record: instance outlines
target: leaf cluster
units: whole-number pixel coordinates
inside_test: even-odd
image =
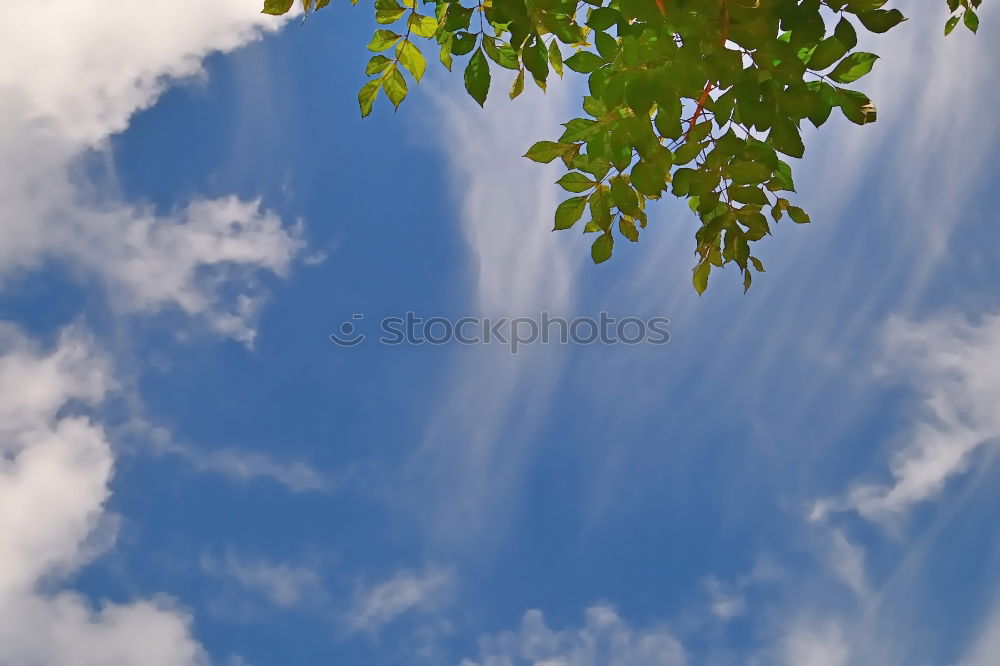
[[[552,73],[561,78],[568,69],[588,78],[581,116],[564,123],[561,137],[535,143],[525,155],[536,162],[561,161],[568,171],[556,182],[571,195],[554,211],[555,230],[582,226],[583,232],[595,235],[590,254],[596,264],[611,258],[617,238],[637,243],[648,222],[647,203],[668,194],[685,199],[700,221],[695,237],[694,289],[703,293],[713,269],[735,263],[748,290],[754,273],[765,271],[762,262],[752,254],[751,245],[772,233],[772,226],[785,217],[798,224],[810,222],[808,214],[788,199],[795,190],[790,159],[804,156],[804,126],[822,127],[835,111],[854,124],[865,125],[877,120],[873,100],[852,85],[871,71],[879,56],[857,49],[859,29],[882,34],[906,20],[898,9],[885,9],[886,0],[428,0],[421,9],[415,0],[374,0],[375,20],[380,24],[367,47],[373,52],[358,99],[362,115],[369,115],[380,90],[396,108],[408,93],[407,76],[419,83],[426,69],[425,49],[436,46],[440,63],[451,71],[462,58],[465,89],[482,106],[492,90],[494,72],[510,71],[509,98],[522,94],[527,79],[545,91]],[[961,20],[975,32],[979,0],[946,0],[953,13],[946,27],[946,34]],[[281,14],[292,9],[293,0],[265,0],[265,13]],[[304,12],[322,9],[330,0],[301,0]]]

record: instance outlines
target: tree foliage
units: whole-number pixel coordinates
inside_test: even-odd
[[[879,56],[857,50],[859,29],[883,34],[906,19],[898,9],[885,9],[886,0],[474,0],[430,0],[420,7],[415,0],[373,0],[378,28],[367,46],[374,53],[364,72],[370,77],[357,94],[362,116],[368,116],[380,92],[397,108],[408,93],[407,75],[419,83],[427,67],[424,51],[436,45],[440,62],[451,71],[462,58],[465,88],[480,105],[485,105],[496,74],[509,69],[511,99],[522,93],[527,78],[544,91],[553,74],[561,78],[567,69],[588,77],[581,117],[570,119],[558,139],[536,142],[524,156],[539,163],[560,160],[568,171],[556,182],[571,195],[555,209],[554,229],[580,227],[596,236],[590,251],[597,264],[611,258],[617,238],[637,242],[648,221],[645,204],[668,193],[685,199],[699,219],[693,285],[702,294],[713,268],[735,263],[743,276],[745,290],[764,266],[751,252],[751,244],[770,234],[772,225],[786,217],[796,224],[809,223],[809,216],[787,198],[796,191],[788,158],[803,157],[802,124],[823,125],[835,111],[859,126],[876,121],[876,104],[853,85],[872,70]],[[952,13],[944,28],[947,35],[961,22],[972,32],[977,31],[980,0],[945,0]],[[265,0],[264,13],[283,14],[292,9],[296,0]],[[305,13],[323,9],[330,0],[299,0]]]

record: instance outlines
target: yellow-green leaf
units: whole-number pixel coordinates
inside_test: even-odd
[[[592,259],[596,265],[603,262],[612,256],[614,240],[610,231],[606,231],[597,238],[592,245],[591,252]]]
[[[402,36],[390,30],[381,29],[375,31],[371,40],[367,47],[371,51],[377,52],[384,51],[392,47]]]
[[[524,89],[524,70],[520,69],[511,86],[509,94],[510,99],[514,99],[522,93]]]
[[[387,68],[392,62],[389,58],[383,55],[376,55],[371,58],[366,66],[365,73],[370,76],[381,72]]]
[[[564,73],[563,59],[560,49],[556,40],[552,40],[551,44],[548,47],[548,60],[554,70],[558,76],[562,77]]]
[[[407,85],[405,80],[398,68],[393,67],[383,75],[383,86],[386,95],[397,109],[407,93]]]
[[[362,118],[370,114],[374,101],[382,84],[382,79],[375,79],[365,84],[359,91],[358,97]]]
[[[435,18],[412,13],[408,19],[408,23],[411,33],[421,37],[428,38],[433,37],[437,30],[438,26],[438,22]]]
[[[582,173],[575,171],[571,171],[560,178],[557,182],[562,188],[570,192],[578,193],[591,189],[598,184],[591,178]]]
[[[262,13],[272,15],[282,15],[290,11],[294,3],[294,0],[265,0]]]
[[[555,219],[554,230],[561,230],[570,228],[580,219],[585,209],[588,198],[587,196],[581,196],[568,199],[559,204],[555,213]]]
[[[426,60],[417,47],[410,40],[405,40],[397,46],[396,53],[399,61],[414,77],[417,82],[421,80],[426,68]]]
[[[566,144],[547,141],[538,141],[525,153],[524,157],[540,163],[547,163],[565,154],[574,147],[573,144]]]
[[[693,284],[696,290],[699,295],[703,294],[707,287],[708,279],[711,269],[711,263],[706,260],[702,260],[695,268],[693,272]]]

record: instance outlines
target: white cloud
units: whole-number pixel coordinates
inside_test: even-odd
[[[994,607],[991,613],[986,619],[973,643],[965,656],[957,666],[995,666],[1000,654],[1000,601]]]
[[[252,323],[261,298],[251,279],[257,270],[284,274],[302,245],[297,229],[284,228],[276,215],[261,209],[258,201],[241,201],[233,197],[192,201],[165,215],[119,199],[91,182],[81,158],[124,129],[134,112],[150,106],[172,80],[201,73],[201,59],[212,51],[232,49],[257,36],[266,27],[277,28],[282,21],[260,15],[257,8],[242,0],[220,0],[208,4],[194,0],[135,4],[107,10],[73,0],[44,0],[30,6],[9,2],[0,7],[0,56],[7,62],[31,63],[30,67],[7,67],[0,75],[0,207],[0,281],[18,272],[36,270],[53,258],[104,281],[117,309],[147,311],[173,308],[201,318],[219,333],[249,343],[253,340]]]
[[[231,447],[211,449],[176,442],[168,429],[137,419],[128,424],[127,430],[131,436],[141,439],[143,443],[150,445],[150,449],[155,455],[175,456],[183,460],[196,471],[217,474],[237,482],[246,482],[264,479],[274,481],[292,492],[329,491],[332,486],[332,480],[312,466],[302,461],[283,461],[262,453]]]
[[[711,613],[721,620],[725,621],[742,615],[746,609],[746,600],[741,591],[725,584],[715,577],[711,577],[706,580],[706,585],[710,598]]]
[[[909,233],[896,235],[898,243],[882,272],[885,276],[905,264],[907,284],[887,280],[882,287],[905,291],[914,299],[927,284],[940,260],[945,258],[952,233],[964,221],[963,206],[982,181],[998,130],[995,123],[988,122],[992,97],[984,95],[982,81],[992,78],[988,46],[998,35],[996,7],[984,6],[980,12],[984,28],[976,38],[958,31],[948,39],[941,34],[947,11],[920,11],[915,5],[912,10],[902,9],[909,19],[884,35],[859,31],[859,49],[883,55],[872,73],[856,84],[873,98],[879,108],[879,122],[867,127],[854,127],[841,120],[843,131],[821,128],[806,155],[804,166],[823,185],[816,198],[815,209],[843,214],[851,202],[845,195],[873,186],[873,196],[864,202],[873,214],[896,226],[905,220]],[[955,105],[955,99],[976,99],[977,103]]]
[[[128,603],[105,603],[95,609],[86,598],[67,590],[50,591],[60,579],[74,572],[96,554],[92,537],[99,536],[113,468],[111,447],[102,427],[77,411],[101,401],[113,383],[107,363],[80,331],[66,330],[52,351],[42,351],[4,324],[0,338],[0,392],[4,397],[3,417],[16,413],[16,419],[4,418],[0,441],[0,622],[0,664],[59,664],[63,666],[126,666],[139,663],[155,666],[192,666],[205,663],[203,650],[190,634],[188,616],[166,599],[141,600]]]
[[[116,309],[139,311],[174,309],[199,318],[224,335],[251,342],[253,319],[262,295],[252,284],[258,270],[284,275],[302,244],[297,230],[286,228],[256,201],[196,199],[165,214],[123,200],[91,180],[85,160],[91,151],[106,149],[108,137],[125,129],[134,113],[151,105],[174,79],[200,74],[202,59],[211,52],[231,50],[282,22],[260,15],[258,7],[243,0],[179,0],[106,7],[73,0],[41,0],[29,6],[13,2],[0,4],[0,57],[12,65],[0,73],[0,284],[59,260],[78,274],[103,281]],[[115,461],[105,429],[86,414],[116,386],[109,364],[82,332],[69,328],[50,352],[42,350],[8,324],[0,324],[0,567],[0,663],[75,666],[193,666],[207,664],[207,654],[191,634],[189,615],[166,598],[96,603],[59,585],[112,543],[112,518],[105,508]]]
[[[573,276],[585,250],[568,235],[552,234],[552,216],[559,199],[555,182],[560,167],[536,165],[520,156],[532,143],[562,131],[558,124],[572,116],[567,100],[577,95],[565,85],[552,85],[546,95],[531,90],[512,104],[498,93],[481,110],[459,89],[451,88],[436,99],[448,134],[442,136],[460,216],[460,229],[467,242],[474,280],[472,311],[493,317],[538,316],[542,310],[555,314],[565,312],[572,302]],[[407,472],[413,485],[400,504],[420,509],[416,519],[428,522],[432,538],[452,545],[497,538],[502,532],[505,516],[531,457],[534,431],[545,412],[546,397],[557,379],[562,355],[557,346],[526,348],[516,356],[500,345],[461,348],[443,379],[443,396]]]
[[[851,654],[850,645],[839,624],[832,621],[814,626],[801,624],[792,628],[785,636],[781,645],[782,663],[788,666],[848,666]]]
[[[113,133],[124,130],[133,112],[150,106],[172,80],[202,73],[201,60],[212,51],[230,51],[257,37],[263,30],[280,28],[284,21],[259,14],[260,8],[242,0],[217,0],[211,3],[188,0],[123,5],[112,10],[70,0],[40,0],[29,5],[5,2],[0,8],[0,25],[4,26],[0,53],[6,62],[30,63],[30,67],[7,67],[0,75],[0,88],[4,89],[7,103],[19,107],[24,118],[72,142],[73,146],[94,146]]]
[[[584,626],[559,630],[549,628],[541,611],[534,609],[526,612],[517,631],[507,631],[480,639],[480,654],[476,660],[464,659],[460,666],[681,666],[687,662],[682,644],[663,626],[635,628],[612,607],[607,605],[596,605],[586,609]]]
[[[923,410],[908,436],[906,445],[895,453],[890,464],[892,480],[889,484],[864,483],[853,487],[845,499],[820,501],[813,510],[812,517],[819,520],[831,509],[853,509],[871,520],[890,521],[905,516],[913,506],[937,496],[949,481],[973,465],[979,452],[994,451],[1000,440],[1000,411],[995,407],[1000,401],[1000,316],[992,315],[975,324],[957,316],[946,316],[920,323],[894,318],[887,325],[886,344],[891,360],[891,369],[907,378],[916,389],[924,394]]]
[[[831,529],[829,534],[828,563],[838,579],[848,587],[859,597],[864,598],[869,592],[865,563],[865,550],[859,545],[851,542],[841,529]]]
[[[388,580],[366,588],[359,589],[355,596],[354,604],[348,615],[347,621],[351,631],[376,632],[382,627],[392,622],[405,613],[428,613],[439,609],[450,597],[454,583],[453,574],[447,570],[436,568],[429,568],[422,572],[403,570],[396,573]]]
[[[231,580],[248,590],[262,596],[275,606],[288,609],[304,603],[311,602],[322,596],[323,585],[321,575],[311,568],[242,557],[230,553],[222,560],[209,556],[203,557],[201,562],[202,568],[205,572]]]

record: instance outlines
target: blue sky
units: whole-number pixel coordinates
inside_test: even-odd
[[[1000,662],[1000,468],[1000,312],[995,177],[997,162],[996,12],[985,8],[981,34],[940,37],[944,8],[914,18],[872,44],[884,56],[864,85],[879,105],[880,122],[860,129],[838,118],[810,137],[795,180],[813,225],[782,225],[756,251],[768,268],[745,296],[735,270],[718,274],[700,299],[689,285],[695,219],[680,201],[658,203],[642,242],[593,267],[582,234],[549,232],[559,172],[519,156],[576,114],[582,82],[567,80],[508,104],[499,86],[482,111],[436,63],[395,115],[381,100],[371,118],[359,119],[354,94],[363,77],[369,10],[335,6],[301,24],[260,16],[250,0],[129,4],[101,15],[69,0],[0,8],[0,49],[9,61],[35,64],[1,73],[0,410],[0,664],[116,665],[451,664],[466,666],[992,666]],[[327,338],[349,319],[377,338],[377,321],[411,311],[423,316],[660,316],[670,318],[668,345],[533,345],[514,355],[501,345],[385,346],[373,339],[346,350]]]

